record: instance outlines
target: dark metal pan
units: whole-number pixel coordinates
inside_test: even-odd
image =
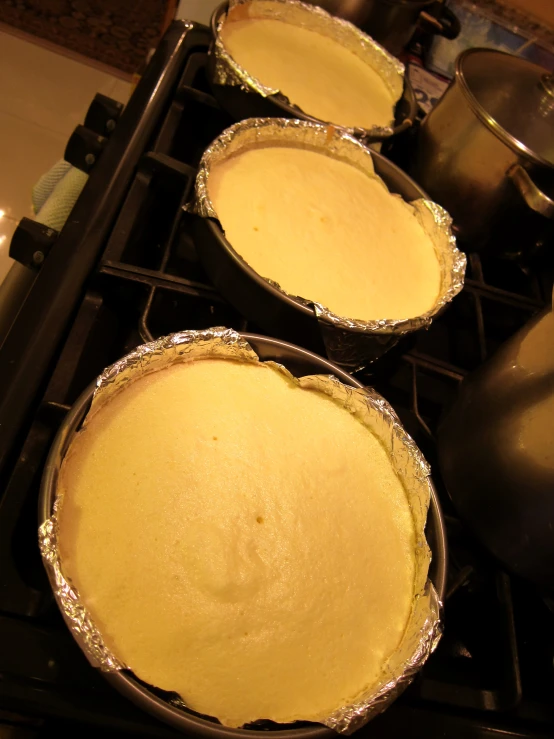
[[[208,78],[213,94],[220,106],[230,114],[237,121],[254,117],[277,117],[294,118],[319,123],[323,122],[309,115],[293,104],[282,93],[265,97],[254,92],[245,90],[239,85],[221,85],[214,82],[215,64],[214,43],[212,42],[208,59]],[[398,135],[410,128],[417,115],[417,103],[413,89],[405,74],[403,94],[396,106],[393,133],[393,137]],[[214,10],[211,19],[211,26],[213,38],[215,39],[218,25],[220,19],[227,9],[228,3],[224,2]],[[366,144],[382,141],[389,141],[392,137],[367,136],[363,139]]]
[[[225,727],[214,720],[179,707],[170,702],[171,696],[155,689],[138,680],[130,671],[102,672],[112,686],[146,712],[184,732],[209,739],[254,739],[268,736],[268,730],[278,732],[279,737],[285,739],[331,739],[336,733],[321,725],[308,722],[284,727],[264,721],[250,729],[234,729]],[[272,360],[283,364],[293,374],[298,377],[311,374],[332,374],[349,386],[363,389],[363,384],[330,362],[306,350],[285,342],[253,334],[243,333],[242,337],[249,343],[262,360]],[[94,381],[82,394],[73,406],[59,430],[52,447],[45,467],[40,491],[38,517],[40,526],[52,515],[58,475],[62,461],[72,439],[79,428],[90,406],[96,384]],[[435,489],[431,484],[432,492],[426,534],[433,556],[430,572],[430,577],[442,602],[444,597],[447,567],[447,545],[444,521]],[[73,635],[79,644],[79,637],[72,631]]]
[[[368,335],[359,329],[339,330],[333,325],[317,317],[312,307],[278,290],[251,268],[234,249],[227,239],[218,221],[197,216],[193,220],[193,231],[198,255],[210,279],[227,300],[245,317],[271,334],[306,347],[315,352],[325,354],[333,361],[350,370],[354,370],[362,364],[376,360],[397,343],[399,335],[390,333]],[[391,192],[399,195],[408,202],[427,197],[424,191],[406,174],[382,155],[370,150],[375,171],[383,180]]]

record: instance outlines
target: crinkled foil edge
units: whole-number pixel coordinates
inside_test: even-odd
[[[281,91],[266,86],[236,62],[226,48],[221,37],[221,31],[230,13],[240,13],[242,9],[249,17],[279,20],[303,27],[329,37],[348,49],[379,73],[393,96],[395,103],[400,99],[403,93],[405,68],[403,64],[379,44],[350,22],[333,16],[319,6],[310,5],[299,0],[230,0],[228,10],[223,14],[218,23],[213,47],[214,61],[214,83],[222,85],[240,86],[244,90],[266,97],[277,94],[302,113],[312,117],[289,100]],[[393,126],[374,126],[368,129],[357,127],[340,127],[356,137],[374,140],[387,138],[394,133]]]
[[[441,636],[441,604],[437,593],[428,576],[431,553],[424,534],[431,494],[429,466],[387,401],[371,388],[361,390],[346,386],[333,376],[314,375],[297,379],[283,366],[270,361],[270,364],[299,386],[326,394],[349,411],[375,434],[389,454],[406,491],[413,517],[416,536],[416,565],[414,605],[401,643],[384,668],[382,681],[378,686],[360,694],[352,704],[342,707],[318,721],[340,733],[350,734],[388,706],[401,693],[435,648]],[[219,357],[249,362],[260,362],[259,356],[236,331],[219,327],[201,331],[186,331],[170,335],[138,347],[125,357],[106,369],[98,378],[91,405],[77,434],[86,427],[91,418],[130,383],[176,363],[211,357]],[[62,501],[61,490],[54,490],[54,504],[52,515],[39,528],[40,550],[59,606],[70,629],[93,665],[105,671],[128,669],[106,646],[76,590],[64,577],[58,543],[58,514]],[[179,699],[176,705],[187,705]],[[71,438],[66,453],[70,452]]]
[[[316,149],[334,157],[350,163],[368,175],[376,178],[386,187],[381,178],[375,173],[370,150],[364,146],[354,137],[341,129],[312,122],[279,118],[251,118],[237,123],[228,128],[205,150],[200,163],[196,180],[194,209],[202,217],[219,219],[209,195],[209,181],[211,168],[244,150],[257,146],[282,143]],[[313,310],[319,319],[337,328],[369,334],[394,334],[399,336],[429,326],[434,318],[463,288],[467,256],[456,248],[456,241],[451,229],[452,220],[449,214],[439,205],[429,200],[419,199],[408,204],[414,208],[417,219],[431,238],[439,262],[441,274],[441,286],[435,305],[428,311],[420,316],[408,319],[382,319],[366,321],[337,315],[322,304],[304,297],[288,294],[276,281],[261,275],[267,282],[286,296]]]
[[[39,547],[57,603],[68,626],[93,666],[98,667],[105,671],[115,671],[127,668],[107,647],[100,632],[94,624],[87,609],[80,600],[77,590],[65,579],[62,570],[58,544],[58,523],[57,512],[61,500],[57,499],[52,516],[39,527]]]

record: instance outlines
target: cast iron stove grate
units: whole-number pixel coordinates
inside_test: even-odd
[[[70,405],[101,370],[140,343],[177,330],[224,325],[241,331],[262,332],[230,307],[208,281],[198,261],[190,232],[191,215],[183,209],[191,197],[195,168],[204,149],[231,121],[212,99],[205,76],[208,30],[195,28],[194,42],[177,56],[179,67],[127,186],[120,191],[116,216],[73,309],[66,313],[61,348],[52,347],[52,358],[40,381],[30,423],[23,427],[0,507],[0,709],[20,715],[45,736],[70,727],[72,731],[107,730],[138,736],[175,736],[175,732],[146,715],[118,695],[86,661],[66,629],[56,607],[42,567],[36,539],[38,486],[49,446]],[[401,345],[374,373],[365,370],[358,375],[365,383],[374,385],[393,405],[431,463],[447,521],[450,549],[445,638],[419,677],[394,706],[360,733],[373,737],[490,737],[504,731],[508,737],[551,737],[554,729],[554,618],[537,591],[503,572],[458,521],[440,481],[433,440],[441,413],[454,396],[460,380],[546,303],[553,264],[522,268],[515,264],[471,257],[465,290],[428,332],[420,332],[411,343]],[[183,28],[172,28],[165,41],[182,44]],[[151,94],[145,80],[133,97]],[[175,56],[166,52],[165,64],[175,63]]]

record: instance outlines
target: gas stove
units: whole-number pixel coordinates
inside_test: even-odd
[[[178,330],[224,326],[255,333],[264,332],[237,313],[210,284],[198,261],[191,229],[191,216],[183,207],[191,200],[195,171],[204,148],[232,121],[212,97],[205,72],[210,33],[204,26],[175,22],[170,28],[107,141],[98,142],[98,133],[80,130],[68,150],[68,158],[91,173],[87,184],[61,234],[39,234],[45,257],[25,301],[0,349],[0,480],[0,721],[25,727],[26,736],[58,736],[65,731],[81,736],[103,731],[115,736],[171,737],[178,733],[147,715],[116,693],[80,652],[57,610],[40,558],[37,542],[37,502],[41,474],[52,439],[73,402],[101,370],[141,343]],[[358,733],[373,738],[548,737],[554,735],[554,616],[547,601],[533,587],[507,574],[479,545],[457,517],[441,481],[434,447],[439,418],[456,394],[460,380],[547,303],[554,272],[554,259],[542,257],[525,264],[470,256],[465,290],[432,326],[400,344],[378,364],[357,373],[360,380],[377,388],[392,404],[430,462],[447,523],[450,551],[443,640],[413,684],[390,708]],[[28,253],[33,256],[39,247],[36,232],[28,228]]]

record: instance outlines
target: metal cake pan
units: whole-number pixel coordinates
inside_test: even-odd
[[[253,739],[267,737],[268,731],[275,731],[284,739],[330,739],[337,733],[322,725],[308,722],[287,726],[263,722],[250,728],[235,729],[222,726],[217,721],[170,703],[171,696],[141,682],[128,670],[101,673],[106,680],[123,695],[149,714],[183,732],[210,739]],[[329,361],[307,350],[279,340],[254,334],[242,333],[241,335],[264,361],[272,360],[281,363],[295,376],[318,374],[334,375],[342,382],[352,387],[363,389],[362,383]],[[58,476],[62,461],[74,435],[79,429],[89,408],[97,381],[88,386],[72,407],[58,431],[45,466],[39,497],[38,517],[40,526],[52,515]],[[431,480],[431,496],[426,531],[426,536],[433,555],[429,575],[442,602],[444,597],[447,571],[447,543],[444,519],[435,489]],[[72,634],[81,647],[79,636],[72,630]]]
[[[354,371],[365,364],[377,360],[394,346],[406,333],[388,331],[367,333],[361,328],[338,329],[317,315],[312,305],[279,289],[253,269],[234,248],[227,238],[220,223],[215,219],[197,215],[192,222],[193,234],[199,258],[210,280],[228,301],[246,318],[272,335],[305,347],[319,354],[323,354],[347,370]],[[421,199],[427,199],[426,193],[404,172],[387,158],[371,149],[367,149],[371,156],[375,173],[381,178],[391,193],[399,195],[408,203]]]
[[[308,114],[292,103],[282,94],[270,95],[265,97],[252,91],[245,90],[241,85],[222,85],[214,82],[216,59],[214,51],[214,47],[218,24],[223,14],[227,11],[228,3],[224,2],[214,10],[211,19],[211,27],[213,39],[208,58],[208,79],[213,94],[220,106],[225,110],[236,120],[255,117],[283,117],[294,118],[319,123],[324,122]],[[392,140],[396,136],[408,130],[412,125],[417,115],[417,103],[414,92],[406,73],[403,92],[395,107],[394,123],[391,136],[366,135],[362,138],[366,144]]]

